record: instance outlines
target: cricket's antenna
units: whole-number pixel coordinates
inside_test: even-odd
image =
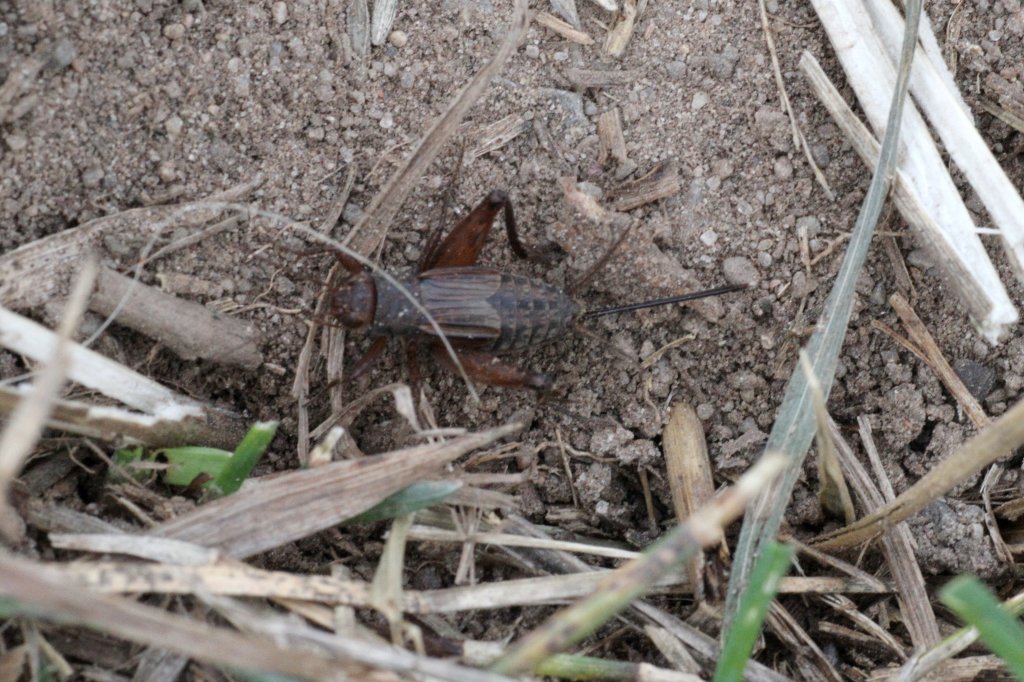
[[[585,312],[581,318],[588,319],[624,312],[690,301],[703,298],[710,297],[747,289],[749,284],[735,284],[712,289],[694,292],[677,296],[641,302],[622,306],[618,306]]]

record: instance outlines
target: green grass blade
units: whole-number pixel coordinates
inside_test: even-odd
[[[638,665],[632,662],[611,660],[587,656],[564,654],[558,654],[547,659],[538,666],[535,671],[536,676],[572,680],[628,680],[637,679]]]
[[[239,489],[269,445],[275,434],[279,423],[271,420],[270,422],[258,422],[251,427],[223,469],[208,488],[214,496],[221,496],[231,494]]]
[[[389,496],[373,507],[359,515],[348,520],[345,524],[366,523],[388,519],[408,514],[430,507],[441,502],[457,490],[462,487],[461,481],[451,480],[442,481],[426,481],[418,482]]]
[[[159,450],[157,454],[162,455],[167,461],[168,467],[164,473],[164,481],[170,485],[183,486],[189,486],[199,475],[204,475],[211,479],[215,479],[223,470],[232,457],[232,453],[221,449],[198,446],[184,446]]]
[[[776,594],[779,582],[789,569],[794,552],[794,546],[773,542],[768,545],[765,552],[756,563],[751,574],[751,586],[756,589],[748,589],[739,603],[736,617],[725,637],[725,641],[714,676],[714,682],[732,682],[741,680],[769,607]]]
[[[817,326],[805,349],[826,400],[832,386],[839,355],[852,312],[856,282],[863,268],[869,246],[886,198],[898,151],[899,131],[909,80],[910,67],[916,43],[922,0],[908,0],[906,7],[906,23],[899,71],[878,163],[852,233],[846,254]],[[774,541],[812,439],[815,428],[812,398],[806,374],[798,367],[790,378],[779,413],[765,447],[766,452],[780,451],[790,458],[788,468],[772,488],[764,492],[751,506],[751,512],[745,516],[737,546],[727,596],[723,631],[728,632],[744,592],[757,586],[750,583],[752,568],[761,548]]]
[[[940,599],[963,620],[977,629],[980,639],[988,648],[1005,662],[1009,670],[1019,679],[1024,681],[1024,625],[1003,608],[994,594],[973,576],[964,575],[956,578],[945,585],[939,592]]]

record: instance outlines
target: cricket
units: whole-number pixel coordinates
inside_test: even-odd
[[[554,386],[550,375],[522,368],[499,357],[502,353],[521,350],[559,339],[585,319],[716,296],[744,289],[746,285],[732,285],[615,307],[587,310],[571,293],[532,278],[476,264],[499,212],[502,216],[513,255],[523,259],[540,258],[540,252],[524,244],[520,239],[511,200],[506,192],[494,189],[442,239],[440,229],[433,232],[413,273],[396,279],[423,305],[448,339],[468,377],[481,384],[534,390],[544,395]],[[405,342],[410,374],[415,385],[420,383],[419,351],[424,348],[441,365],[454,370],[454,364],[428,320],[397,287],[342,252],[334,254],[348,275],[329,289],[330,313],[345,329],[364,330],[375,339],[349,375],[353,379],[367,372],[381,356],[390,338],[402,338]],[[572,289],[576,289],[606,263],[622,241],[620,237]]]

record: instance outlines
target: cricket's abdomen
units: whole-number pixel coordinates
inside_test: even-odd
[[[536,280],[486,267],[471,266],[435,269],[400,280],[429,312],[451,341],[480,350],[501,351],[520,349],[550,341],[563,335],[579,313],[579,306],[562,291]],[[412,305],[409,300],[391,285],[377,275],[377,308],[371,333],[383,335],[413,335],[436,336],[436,332],[423,314]]]

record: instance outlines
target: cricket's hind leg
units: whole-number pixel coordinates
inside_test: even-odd
[[[506,231],[513,253],[520,258],[547,262],[546,248],[537,248],[525,245],[520,238],[511,199],[505,191],[494,189],[441,240],[437,231],[430,239],[418,267],[419,272],[442,267],[461,267],[475,265],[498,214],[503,213]]]
[[[550,391],[553,383],[548,375],[519,368],[489,353],[455,348],[456,354],[469,379],[488,385],[535,390],[540,394],[545,394]],[[431,353],[436,360],[453,372],[458,371],[446,349],[441,344],[431,344]]]

